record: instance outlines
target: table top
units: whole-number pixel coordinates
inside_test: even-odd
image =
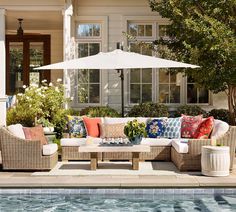
[[[150,146],[145,145],[141,145],[123,146],[106,146],[98,144],[92,144],[90,145],[83,145],[78,148],[79,150],[79,152],[89,152],[87,153],[96,152],[150,152]]]
[[[229,146],[202,146],[203,149],[211,150],[218,151],[228,151],[229,150]]]

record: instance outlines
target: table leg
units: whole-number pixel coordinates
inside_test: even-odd
[[[138,152],[133,152],[132,155],[132,166],[133,170],[139,170],[139,157],[140,153]]]
[[[94,152],[93,152],[89,154],[91,155],[91,157],[90,161],[91,160],[90,166],[92,171],[93,170],[96,170],[98,165],[98,153]]]

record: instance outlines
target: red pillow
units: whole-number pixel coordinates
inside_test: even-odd
[[[94,137],[98,137],[100,136],[99,125],[100,123],[101,125],[101,118],[95,118],[83,117],[83,120],[87,131],[87,135],[90,136]]]
[[[41,126],[38,126],[34,127],[23,127],[23,129],[25,136],[26,139],[36,140],[40,140],[42,145],[44,145],[48,144],[47,140],[44,134],[43,127]]]
[[[214,117],[212,116],[210,117],[209,117],[202,121],[200,125],[198,127],[194,135],[194,138],[199,139],[205,139],[209,138],[211,132],[213,128],[214,122]]]
[[[184,138],[193,138],[198,127],[202,121],[202,115],[194,116],[190,116],[182,115],[181,133],[181,137]]]

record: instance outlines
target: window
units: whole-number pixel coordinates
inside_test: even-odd
[[[180,86],[181,82],[180,77],[183,77],[179,75],[181,74],[172,73],[169,71],[165,69],[159,69],[159,102],[162,103],[180,103]]]
[[[101,37],[101,24],[78,24],[77,33],[78,38],[89,37]]]
[[[91,104],[99,104],[100,102],[100,70],[98,69],[86,70],[88,69],[81,69],[77,71],[78,75],[78,80],[77,89],[78,99],[78,103]],[[77,29],[77,33],[78,37],[77,41],[78,51],[78,58],[94,55],[100,52],[101,48],[101,24],[88,23],[84,24],[85,23],[79,23]]]
[[[142,24],[130,23],[128,27],[128,31],[130,35],[137,37],[152,37],[153,35],[152,30],[153,32],[153,28],[152,24]]]
[[[192,78],[188,77],[187,82],[187,103],[189,104],[193,103],[202,104],[208,104],[209,102],[209,91],[207,89],[203,88],[198,88],[196,85],[196,84]]]
[[[142,69],[131,69],[130,72],[130,104],[135,103],[148,102],[152,101],[152,69],[150,68],[144,68]],[[152,51],[149,49],[143,47],[139,47],[138,45],[134,43],[130,43],[130,51],[135,52],[147,55],[152,55]]]

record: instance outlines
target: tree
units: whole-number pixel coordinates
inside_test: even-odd
[[[201,68],[197,70],[188,69],[184,70],[187,75],[193,77],[197,84],[205,87],[215,93],[222,91],[225,91],[228,97],[228,105],[231,118],[231,124],[235,124],[236,112],[236,0],[191,0],[193,1],[185,0],[149,0],[149,3],[152,10],[158,12],[161,16],[170,20],[170,24],[167,29],[167,32],[171,39],[167,40],[160,39],[154,42],[157,44],[165,44],[179,59],[189,63],[198,64]]]

